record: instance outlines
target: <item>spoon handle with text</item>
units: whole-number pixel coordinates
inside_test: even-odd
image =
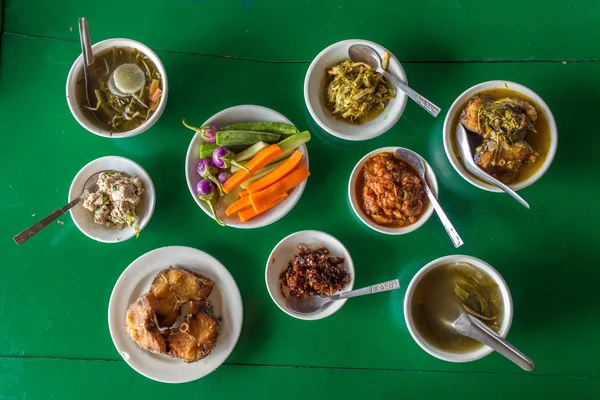
[[[397,279],[384,282],[367,287],[346,292],[331,296],[330,295],[331,300],[336,300],[349,298],[372,294],[387,291],[395,290],[400,288],[399,280]]]

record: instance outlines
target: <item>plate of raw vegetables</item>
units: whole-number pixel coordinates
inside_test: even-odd
[[[300,131],[283,115],[269,108],[253,105],[239,105],[221,111],[199,126],[191,124],[189,119],[181,122],[195,133],[186,155],[186,178],[189,190],[199,207],[220,225],[247,229],[263,227],[277,221],[291,211],[301,197],[309,176],[307,144],[311,137],[309,131]]]

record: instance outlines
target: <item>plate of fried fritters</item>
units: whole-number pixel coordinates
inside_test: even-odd
[[[150,251],[137,259],[126,268],[115,285],[109,302],[109,330],[116,349],[126,362],[139,373],[153,380],[168,383],[181,383],[196,380],[212,372],[225,361],[235,346],[241,331],[243,316],[243,308],[238,286],[230,273],[218,260],[200,250],[181,246],[169,246]]]

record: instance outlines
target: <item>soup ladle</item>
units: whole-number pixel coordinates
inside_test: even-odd
[[[534,369],[534,362],[523,353],[495,332],[479,319],[461,310],[459,316],[453,321],[447,322],[457,334],[471,338],[488,346],[508,359],[526,371],[530,371]]]
[[[522,205],[528,209],[530,208],[528,203],[512,189],[497,179],[493,177],[478,167],[474,160],[474,154],[478,146],[477,141],[480,141],[479,135],[466,130],[466,128],[459,122],[456,127],[456,137],[459,150],[463,164],[467,170],[478,178],[495,186],[502,190],[516,200]]]

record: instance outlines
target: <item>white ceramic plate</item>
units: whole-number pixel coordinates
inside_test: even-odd
[[[271,109],[255,105],[239,105],[221,111],[205,121],[202,125],[214,124],[220,127],[232,124],[246,122],[279,122],[293,125],[288,119],[281,114]],[[299,200],[306,185],[306,180],[288,193],[288,198],[270,210],[246,222],[242,222],[234,215],[229,217],[225,216],[225,207],[217,208],[217,216],[228,226],[245,229],[257,228],[269,225],[279,220],[292,210]],[[204,142],[200,135],[196,132],[187,150],[185,171],[188,188],[192,196],[200,208],[209,216],[213,218],[212,214],[205,202],[199,200],[195,192],[195,185],[202,179],[197,172],[197,165],[200,160],[199,153],[200,145]],[[304,155],[302,163],[308,167],[308,152],[306,146],[302,145],[299,149]]]
[[[434,210],[432,203],[430,201],[423,215],[413,224],[399,228],[387,227],[379,225],[372,221],[362,210],[360,206],[359,201],[356,195],[355,187],[361,169],[366,161],[371,157],[377,154],[385,152],[393,152],[397,149],[403,149],[400,147],[385,147],[373,151],[364,156],[355,166],[350,176],[348,187],[348,194],[351,206],[355,214],[365,225],[378,232],[391,235],[399,235],[408,233],[417,229],[426,223],[431,216]],[[420,158],[425,162],[426,170],[426,180],[432,192],[437,199],[438,196],[438,185],[437,180],[432,168],[423,157]]]
[[[154,210],[156,196],[153,183],[147,172],[138,164],[126,158],[115,156],[108,156],[94,160],[83,167],[75,177],[69,190],[68,201],[70,202],[80,195],[87,180],[97,172],[108,170],[123,172],[131,176],[138,176],[143,181],[144,192],[141,196],[141,200],[136,209],[138,216],[137,224],[141,235],[144,228],[149,222]],[[99,225],[93,222],[93,213],[83,207],[83,200],[70,210],[73,221],[80,231],[90,238],[103,243],[111,243],[122,242],[135,236],[135,232],[132,227],[127,226],[120,230]]]
[[[501,189],[475,178],[475,177],[468,172],[455,152],[453,146],[456,146],[455,132],[456,126],[452,126],[454,121],[458,119],[458,116],[471,97],[483,91],[494,89],[508,89],[522,94],[533,101],[537,106],[536,108],[543,113],[548,122],[550,131],[550,147],[545,159],[536,172],[527,179],[516,184],[508,185],[515,191],[526,188],[534,183],[541,178],[550,167],[556,154],[558,138],[557,127],[554,117],[549,107],[539,95],[532,90],[520,84],[508,81],[498,80],[480,83],[466,90],[454,101],[449,110],[444,121],[443,130],[443,143],[446,154],[451,164],[461,177],[474,186],[484,190],[492,192],[503,193]]]
[[[312,62],[307,71],[304,83],[304,97],[306,105],[312,117],[322,129],[335,136],[344,140],[359,141],[371,139],[383,134],[393,127],[403,113],[407,102],[407,95],[399,89],[394,87],[396,98],[391,100],[379,116],[361,125],[355,125],[334,119],[324,102],[324,86],[326,70],[344,61],[349,59],[348,50],[350,46],[357,44],[364,44],[374,48],[382,59],[386,49],[378,44],[365,40],[352,39],[334,43],[319,53]],[[407,84],[406,74],[398,59],[390,52],[388,71]]]
[[[355,271],[352,259],[348,251],[341,242],[327,233],[311,230],[297,232],[286,237],[277,244],[271,253],[267,261],[265,274],[265,278],[268,291],[272,299],[279,308],[287,314],[295,318],[306,320],[317,320],[330,316],[341,308],[345,304],[346,299],[335,301],[328,304],[318,311],[310,314],[300,314],[287,308],[285,300],[289,295],[289,291],[287,287],[281,285],[280,274],[287,268],[288,264],[297,253],[297,248],[299,244],[312,249],[319,247],[326,247],[329,251],[331,257],[343,257],[345,261],[343,265],[345,271],[349,273],[350,277],[350,281],[343,291],[352,291],[355,279]]]
[[[238,286],[230,273],[218,260],[202,251],[184,246],[169,246],[150,251],[137,259],[124,270],[115,285],[110,298],[108,313],[109,330],[116,349],[123,358],[134,370],[153,380],[168,383],[180,383],[192,381],[203,377],[213,371],[225,361],[235,347],[241,331],[243,318],[243,306]],[[209,356],[195,363],[187,364],[183,361],[164,355],[153,354],[142,349],[130,338],[124,328],[126,313],[130,304],[143,294],[148,292],[152,281],[158,272],[171,266],[188,268],[214,280],[214,288],[208,299],[214,307],[215,316],[222,318],[219,334],[216,345]]]

